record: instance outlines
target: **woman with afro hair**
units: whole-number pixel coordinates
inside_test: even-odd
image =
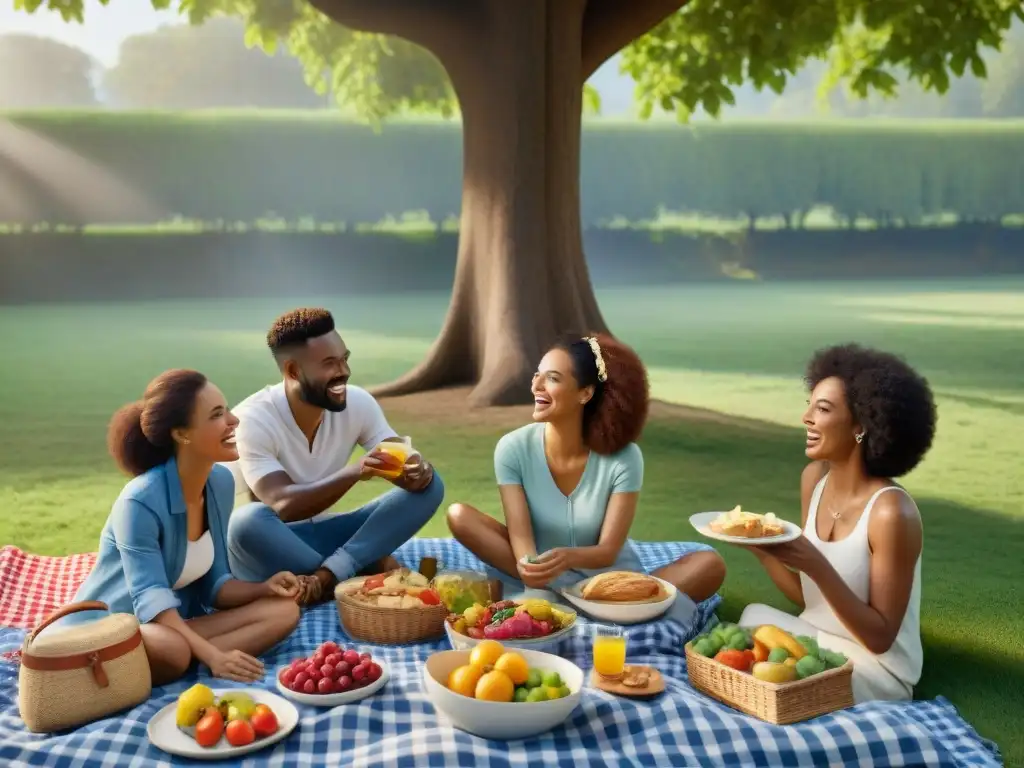
[[[649,398],[647,376],[642,362],[632,349],[608,336],[601,334],[570,337],[551,348],[540,362],[532,383],[534,402],[533,422],[501,437],[496,446],[494,460],[505,524],[465,504],[452,504],[447,513],[452,535],[487,564],[490,574],[504,583],[506,594],[521,593],[528,589],[556,589],[570,586],[587,577],[611,570],[644,572],[639,559],[628,539],[643,482],[643,456],[636,442],[646,422]],[[712,596],[724,582],[725,564],[717,553],[709,548],[687,554],[653,574],[676,585],[680,592],[669,615],[686,626],[693,622],[697,603]]]
[[[798,618],[764,605],[748,605],[739,622],[745,626],[772,624],[790,632],[815,638],[820,647],[845,654],[853,663],[853,692],[855,701],[911,699],[922,672],[923,654],[920,634],[921,560],[923,535],[921,515],[911,496],[893,480],[908,473],[918,465],[933,443],[937,414],[928,382],[895,355],[850,344],[822,349],[812,357],[805,374],[810,396],[804,418],[808,464],[801,476],[803,536],[789,543],[746,548],[756,556],[780,591],[803,610]]]

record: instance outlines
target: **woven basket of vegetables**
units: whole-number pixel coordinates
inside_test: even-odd
[[[767,625],[751,630],[731,624],[721,624],[685,645],[688,676],[692,686],[721,702],[764,721],[776,724],[792,724],[852,706],[852,663],[841,654],[820,648],[814,638],[792,635],[775,626]]]

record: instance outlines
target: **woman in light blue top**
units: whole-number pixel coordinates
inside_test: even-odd
[[[542,359],[533,380],[534,422],[503,436],[496,446],[494,460],[505,524],[465,504],[453,504],[447,512],[452,535],[488,565],[494,576],[503,580],[507,595],[530,589],[561,589],[598,573],[613,570],[644,571],[628,539],[643,481],[643,457],[637,441],[645,424],[648,408],[648,386],[645,368],[633,350],[605,334],[583,338],[575,337],[556,345]],[[714,595],[724,580],[725,565],[713,550],[691,553],[653,573],[675,585],[681,592],[671,615],[685,623],[695,610],[695,603]]]
[[[301,586],[295,576],[284,571],[259,584],[233,579],[227,564],[226,529],[235,494],[232,472],[216,463],[238,459],[233,437],[238,420],[232,415],[220,390],[198,371],[170,370],[153,379],[141,400],[123,407],[113,416],[108,433],[108,447],[120,467],[133,477],[122,490],[101,533],[97,563],[74,597],[74,602],[97,600],[106,604],[111,612],[133,613],[140,622],[154,685],[164,684],[183,676],[195,658],[208,666],[215,677],[250,683],[263,677],[263,663],[255,657],[288,636],[297,625],[300,611],[296,601]],[[89,620],[88,611],[65,616],[57,626]]]

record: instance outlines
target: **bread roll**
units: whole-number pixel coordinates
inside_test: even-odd
[[[597,575],[590,579],[582,591],[581,596],[586,600],[613,602],[627,602],[645,600],[656,596],[661,588],[657,580],[644,574],[622,571],[614,571]]]

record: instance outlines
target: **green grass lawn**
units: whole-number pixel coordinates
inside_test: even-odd
[[[1012,726],[1024,708],[1024,622],[1020,585],[1024,572],[1024,481],[1019,468],[1024,449],[1024,280],[968,283],[743,285],[604,291],[600,296],[609,323],[647,360],[656,397],[745,417],[729,421],[662,419],[651,421],[642,441],[647,464],[646,483],[634,535],[641,539],[694,539],[689,514],[741,504],[799,520],[799,473],[804,461],[800,420],[806,396],[799,379],[807,356],[818,346],[852,339],[902,353],[928,376],[939,398],[939,434],[930,456],[905,482],[920,504],[925,523],[923,626],[926,660],[919,697],[946,695],[983,734],[1000,742],[1008,765],[1024,764],[1024,735]],[[442,323],[445,296],[343,299],[304,297],[296,299],[96,306],[63,305],[0,309],[0,502],[0,541],[50,555],[91,549],[122,481],[104,450],[105,424],[116,406],[139,396],[147,380],[166,367],[193,366],[209,374],[234,402],[278,376],[262,338],[275,313],[300,303],[323,303],[334,311],[352,350],[355,382],[376,383],[404,371],[422,355]],[[490,453],[502,429],[478,425],[417,427],[416,415],[397,411],[391,421],[430,456],[445,475],[449,501],[463,500],[497,510]],[[755,600],[791,609],[748,555],[723,546],[729,568],[722,615],[734,620],[744,605]],[[446,535],[440,515],[424,535]],[[360,488],[353,505],[382,488]]]

